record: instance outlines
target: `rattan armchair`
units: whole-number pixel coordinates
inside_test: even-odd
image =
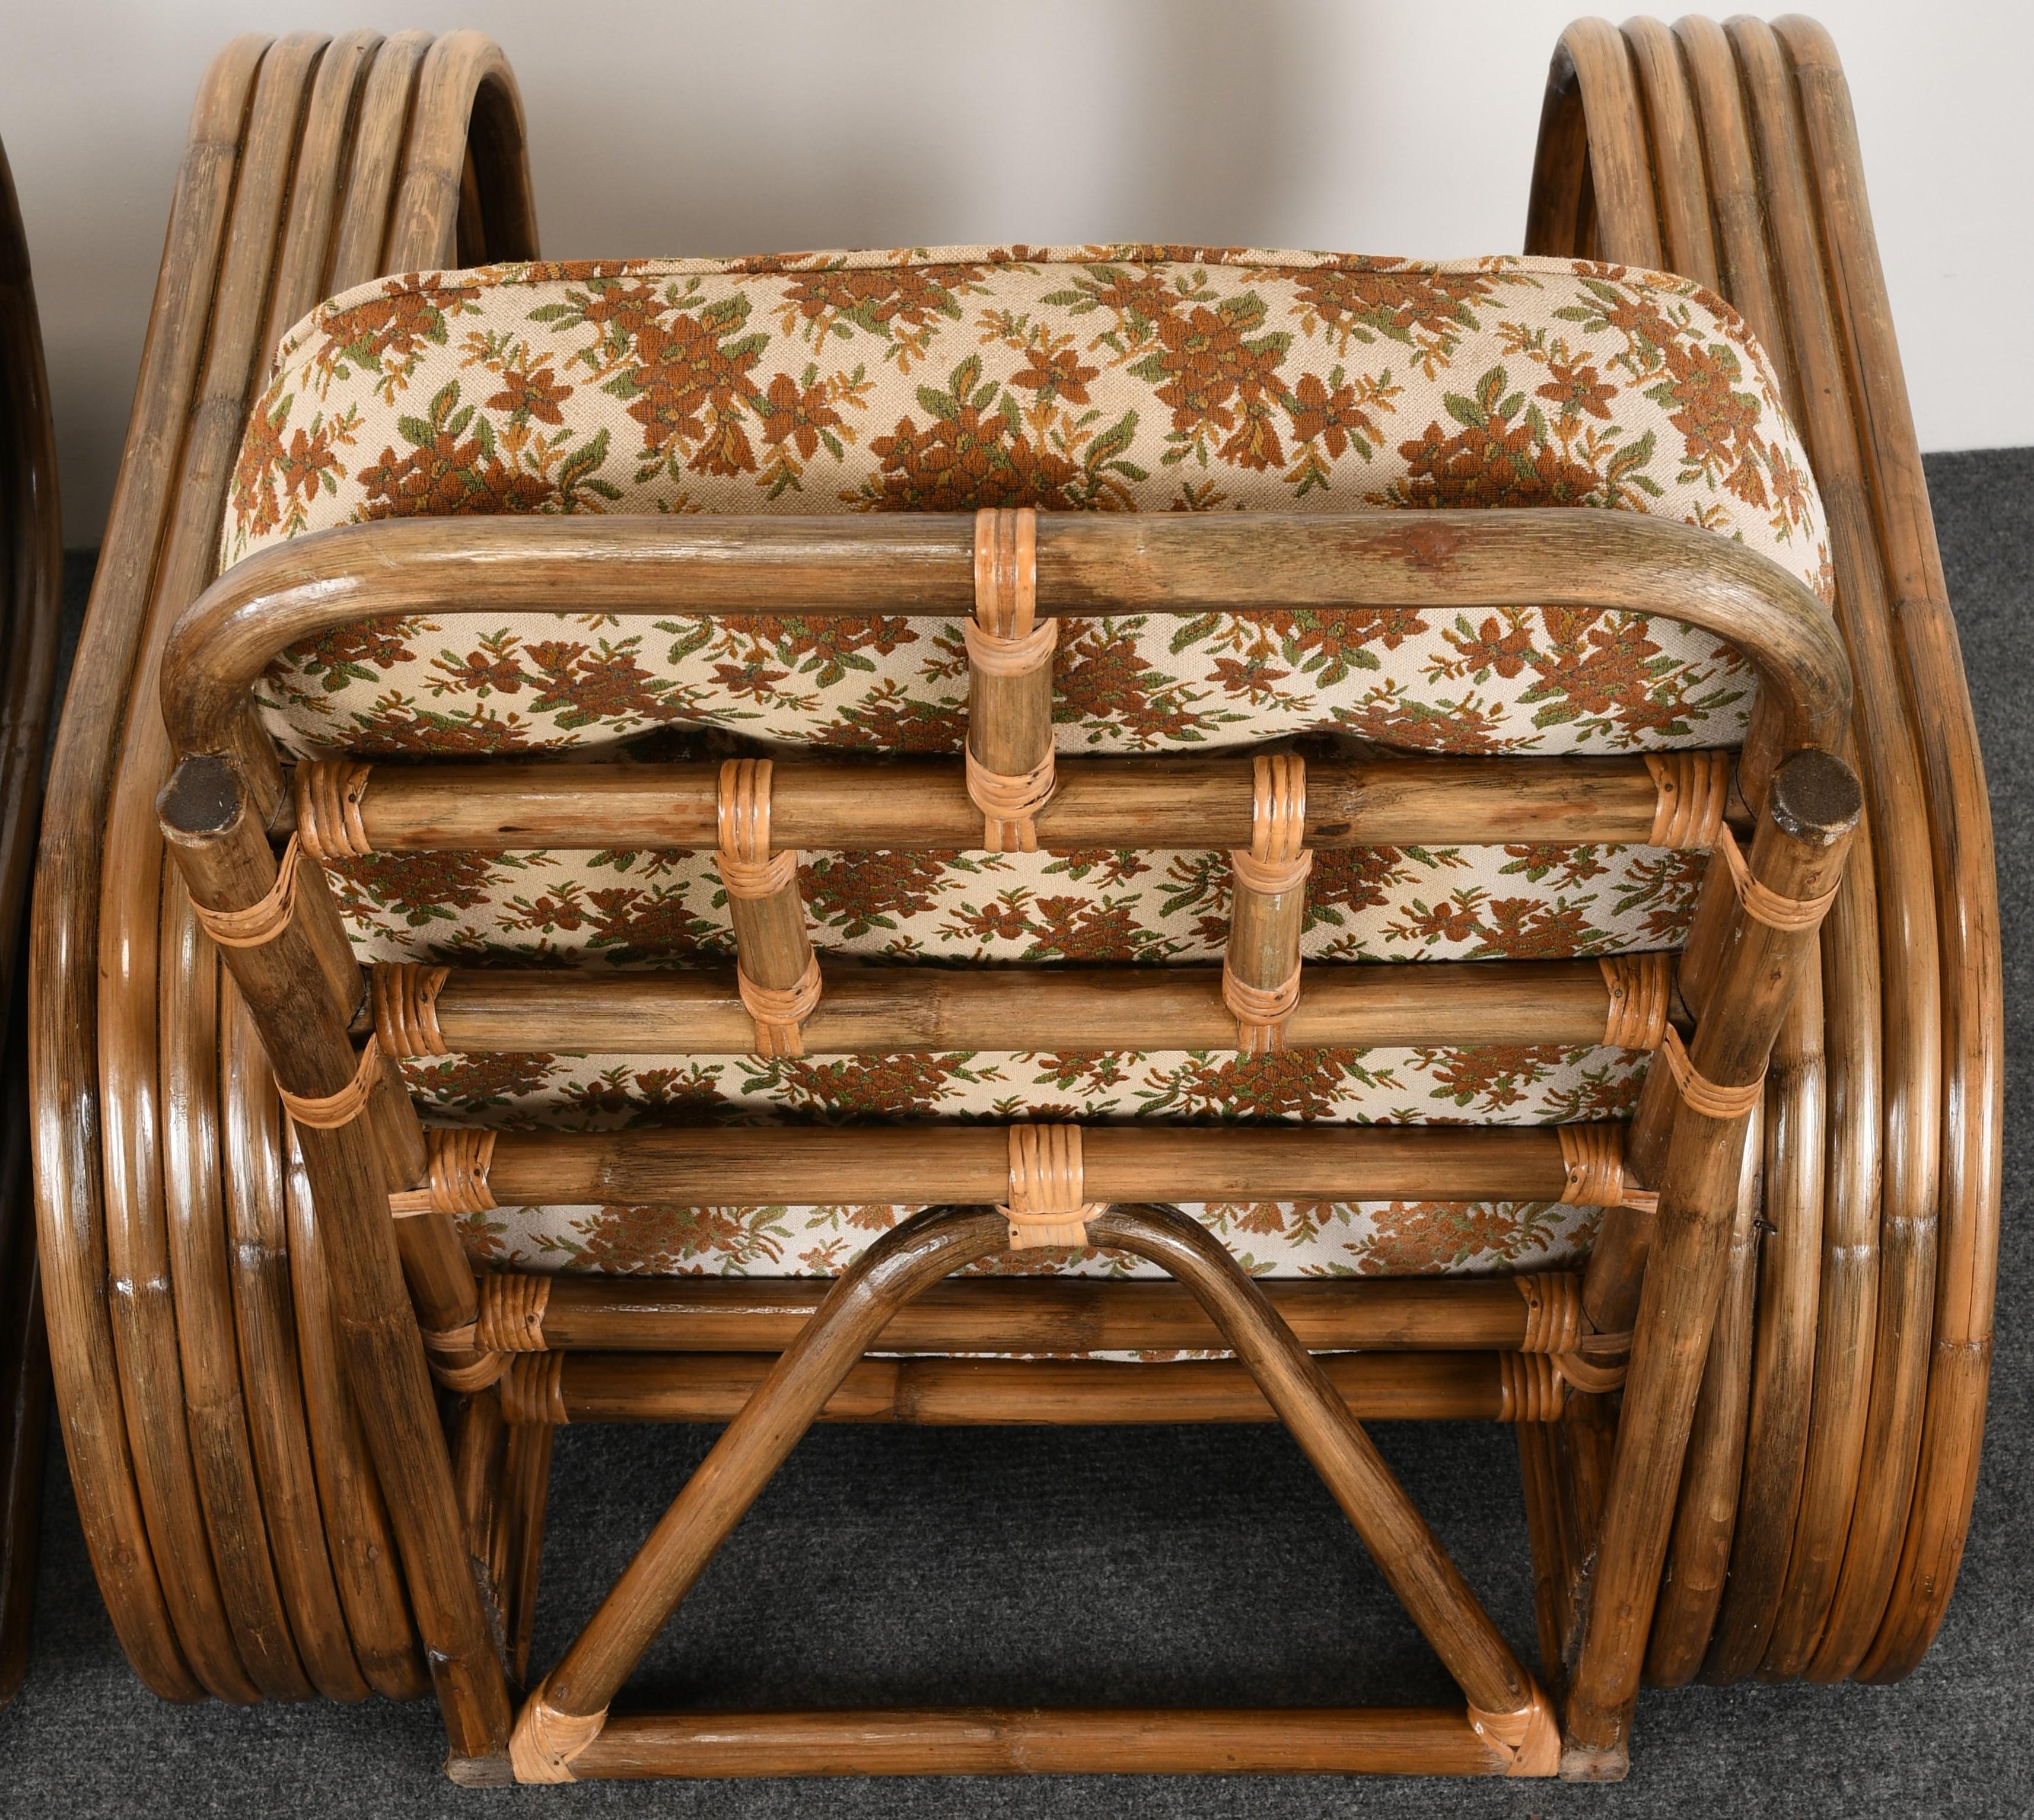
[[[25,991],[17,991],[58,642],[62,551],[52,432],[34,290],[11,174],[0,151],[0,1028],[6,1031],[4,1071],[0,1071],[0,1705],[17,1691],[26,1668],[49,1395],[49,1376],[29,1195]]]
[[[1983,785],[1833,53],[1813,25],[1574,26],[1556,56],[1523,258],[1442,265],[1196,248],[974,248],[717,261],[539,263],[513,84],[478,37],[237,41],[201,93],[123,477],[58,745],[34,947],[39,1201],[60,1404],[99,1580],[137,1669],[169,1698],[437,1694],[456,1779],[1136,1769],[1621,1775],[1640,1676],[1898,1676],[1927,1648],[1952,1583],[1975,1474],[1995,1241],[1999,971]],[[729,1531],[811,1422],[1277,1420],[1290,1429],[1462,1694],[1448,1709],[630,1713],[625,1679]],[[528,1670],[552,1433],[567,1421],[725,1422],[722,1435],[561,1661]],[[1516,1423],[1540,1607],[1537,1672],[1495,1629],[1360,1425],[1410,1416]]]

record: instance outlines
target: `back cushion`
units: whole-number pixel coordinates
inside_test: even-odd
[[[1739,540],[1818,587],[1828,571],[1820,507],[1769,365],[1740,318],[1691,281],[1620,268],[1516,257],[1432,264],[1330,256],[1156,247],[1011,248],[503,267],[379,280],[324,304],[287,337],[240,455],[222,561],[310,530],[399,516],[535,511],[811,513],[1034,506],[1049,510],[1357,511],[1400,507],[1605,506],[1666,515]],[[1543,753],[1736,743],[1750,708],[1751,677],[1727,648],[1664,620],[1539,609],[1469,615],[1394,612],[1135,616],[1068,625],[1055,664],[1060,748],[1113,752],[1242,743],[1308,729],[1334,729],[1409,748]],[[724,623],[679,613],[649,624],[570,613],[403,620],[337,633],[296,650],[271,674],[270,724],[290,750],[441,754],[611,745],[663,727],[709,725],[771,740],[917,751],[959,750],[967,683],[958,624],[897,617]]]

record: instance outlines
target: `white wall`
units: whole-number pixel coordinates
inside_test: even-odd
[[[1518,247],[1547,57],[1578,0],[0,0],[0,127],[25,214],[55,392],[69,541],[95,542],[112,484],[190,98],[212,51],[238,30],[480,26],[503,43],[519,76],[529,115],[542,245],[554,256],[779,250],[814,246],[1136,238],[1447,256]],[[2034,10],[2015,0],[1819,0],[1852,77],[1874,207],[1924,448],[2021,445],[2033,440],[2034,132],[2025,84],[2034,60]]]

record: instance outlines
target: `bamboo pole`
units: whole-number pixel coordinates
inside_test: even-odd
[[[1674,1511],[1674,1496],[1722,1286],[1725,1242],[1735,1207],[1749,1099],[1761,1082],[1799,968],[1811,956],[1818,908],[1841,880],[1846,852],[1862,810],[1858,784],[1845,765],[1824,752],[1797,753],[1776,771],[1748,863],[1749,881],[1717,968],[1709,1009],[1687,1052],[1688,1078],[1702,1089],[1681,1084],[1644,1279],[1586,1623],[1567,1700],[1563,1772],[1584,1780],[1621,1775],[1627,1761],[1630,1718]],[[1771,895],[1759,904],[1754,886]]]
[[[1250,1371],[1233,1360],[1134,1362],[1110,1361],[917,1358],[862,1359],[854,1365],[815,1418],[821,1421],[930,1425],[1103,1425],[1267,1422],[1278,1418]],[[539,1426],[585,1422],[728,1422],[739,1414],[775,1362],[766,1354],[528,1354],[515,1361],[502,1381],[502,1400],[513,1422]],[[1333,1354],[1319,1358],[1325,1375],[1353,1416],[1360,1420],[1467,1420],[1548,1422],[1559,1418],[1564,1387],[1556,1367],[1544,1355],[1455,1350],[1442,1353]]]
[[[379,1136],[359,1114],[388,1078],[356,1059],[306,925],[337,913],[314,868],[299,868],[293,904],[257,943],[227,947],[224,955],[261,1033],[280,1088],[307,1102],[335,1103],[358,1095],[347,1123],[296,1120],[297,1139],[317,1199],[348,1380],[365,1417],[367,1440],[385,1489],[455,1756],[498,1760],[506,1741],[508,1714],[505,1680],[459,1530],[457,1502],[417,1324],[387,1211],[388,1183]],[[197,905],[236,912],[277,899],[277,871],[236,773],[217,763],[183,767],[163,793],[162,827]]]
[[[501,1351],[780,1352],[790,1345],[831,1287],[828,1279],[656,1279],[506,1273],[482,1278],[481,1343]],[[1517,1277],[1263,1281],[1263,1294],[1304,1346],[1313,1351],[1456,1350],[1568,1353],[1583,1348],[1578,1278],[1552,1272]],[[1223,1345],[1219,1328],[1177,1283],[1055,1278],[948,1280],[900,1309],[878,1338],[882,1350],[899,1352],[1090,1352],[1206,1349]]]
[[[953,1709],[618,1715],[574,1762],[575,1774],[587,1780],[678,1777],[1075,1774],[1259,1774],[1506,1775],[1510,1759],[1484,1741],[1459,1709],[1055,1710]]]
[[[501,1132],[486,1181],[499,1205],[621,1204],[692,1205],[991,1202],[1007,1197],[1010,1177],[1005,1127],[938,1125],[917,1127],[819,1128],[785,1125],[635,1130],[601,1133]],[[1559,1201],[1570,1182],[1559,1129],[1529,1127],[1158,1126],[1084,1127],[1086,1193],[1098,1201],[1398,1199]],[[1605,1125],[1590,1129],[1614,1144],[1622,1128]]]
[[[473,765],[381,763],[369,767],[357,801],[363,852],[566,851],[589,846],[706,850],[716,843],[717,765],[587,763],[562,761]],[[1659,818],[1660,788],[1640,757],[1476,758],[1384,755],[1356,757],[1308,755],[1306,842],[1313,848],[1519,842],[1647,843]],[[1252,833],[1252,770],[1250,758],[1167,754],[1163,759],[1060,757],[1053,795],[1034,818],[1041,848],[1131,847],[1139,850],[1210,849],[1247,845]],[[963,763],[948,758],[838,758],[780,757],[774,764],[773,834],[784,847],[844,851],[966,850],[979,847],[982,815],[966,795]],[[305,825],[312,781],[340,760],[299,764],[293,800],[274,826],[280,835]],[[321,829],[323,845],[343,854],[348,844]],[[1749,832],[1743,804],[1732,801],[1735,826]]]

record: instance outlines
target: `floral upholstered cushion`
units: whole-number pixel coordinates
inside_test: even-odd
[[[1707,526],[1821,586],[1828,565],[1820,506],[1767,361],[1736,313],[1690,281],[1619,268],[1509,258],[1433,265],[1286,253],[1100,246],[521,266],[381,280],[327,302],[287,337],[239,456],[222,561],[312,530],[400,516],[529,511],[812,513],[1034,506],[1044,510],[1353,511],[1409,507],[1615,506]],[[1724,647],[1666,620],[1539,609],[1504,612],[1140,616],[1069,625],[1056,659],[1056,716],[1062,750],[1145,751],[1330,728],[1416,748],[1541,752],[1736,743],[1749,709],[1750,677]],[[674,723],[838,747],[958,751],[966,670],[957,624],[900,619],[731,623],[680,614],[647,625],[571,614],[407,620],[337,634],[295,651],[270,676],[271,725],[292,749],[452,754],[610,743]]]
[[[401,516],[480,512],[794,513],[914,510],[1323,511],[1547,504],[1643,510],[1736,537],[1829,596],[1821,504],[1763,353],[1728,306],[1687,280],[1623,268],[1507,257],[1439,265],[1317,255],[1155,247],[1012,248],[505,267],[379,281],[324,304],[286,338],[240,455],[221,556],[229,563],[304,532]],[[963,740],[967,666],[957,621],[728,620],[484,613],[350,628],[287,653],[265,679],[264,712],[286,751],[393,758],[534,751],[628,758],[719,745],[954,753]],[[1352,736],[1413,750],[1539,754],[1736,745],[1752,703],[1751,674],[1728,648],[1660,616],[1573,614],[1526,604],[1503,612],[1135,615],[1066,625],[1054,665],[1056,743],[1064,752],[1199,751],[1299,733]],[[453,1122],[604,1125],[722,1119],[1109,1118],[1548,1122],[1628,1111],[1645,1058],[1616,1049],[1056,1056],[1024,1053],[801,1059],[490,1054],[405,1064],[426,1115]],[[1228,858],[1219,853],[807,854],[800,872],[816,946],[873,961],[1172,962],[1218,959],[1228,926]],[[363,959],[651,967],[728,957],[732,935],[711,854],[520,852],[363,857],[330,868]],[[1702,856],[1646,848],[1514,846],[1324,852],[1308,884],[1309,962],[1588,955],[1674,946],[1683,938]],[[475,1254],[530,1268],[796,1272],[835,1269],[906,1208],[501,1208],[466,1223]],[[1571,1259],[1588,1245],[1594,1212],[1563,1207],[1372,1204],[1195,1208],[1255,1269],[1281,1274],[1511,1268]]]

